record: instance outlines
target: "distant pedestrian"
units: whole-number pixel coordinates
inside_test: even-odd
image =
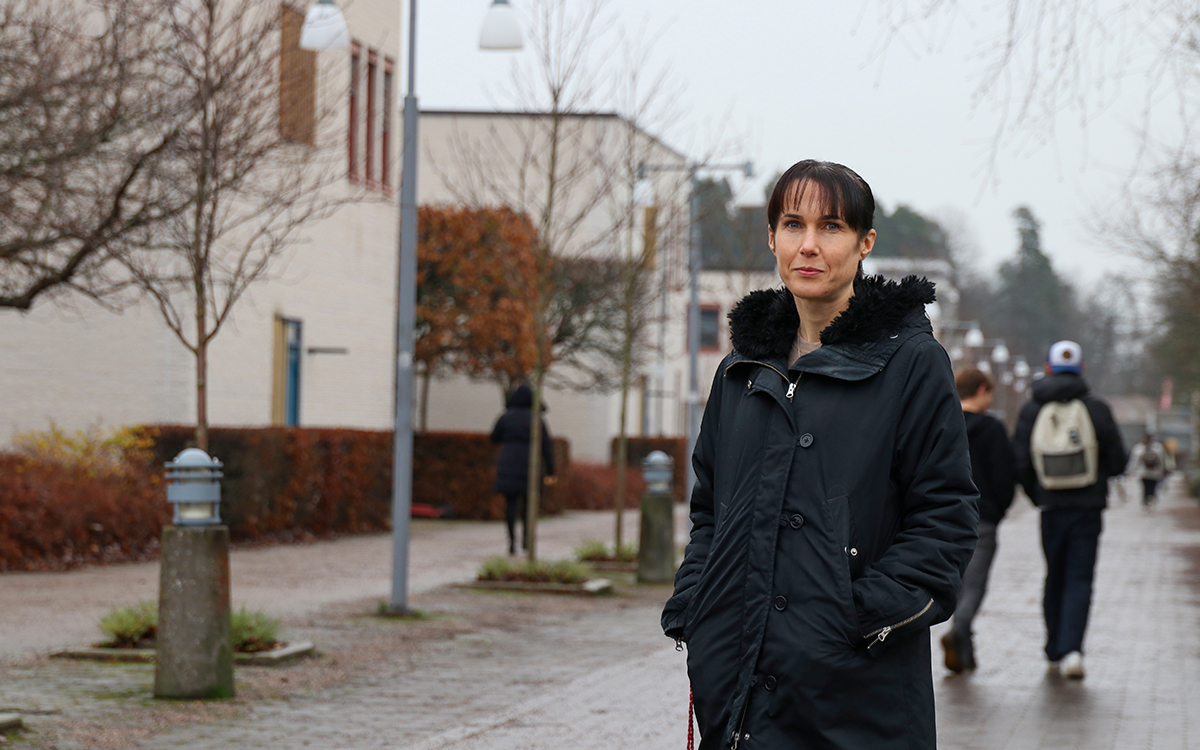
[[[687,661],[702,749],[932,750],[936,743],[929,626],[949,617],[975,540],[977,493],[971,481],[967,438],[948,356],[934,338],[924,307],[934,301],[934,284],[913,275],[899,282],[862,274],[861,262],[874,247],[874,200],[866,181],[843,165],[805,160],[789,168],[769,198],[767,239],[784,286],[750,293],[729,313],[733,350],[716,369],[692,459],[696,482],[690,500],[692,534],[661,620],[665,634],[687,644]]]
[[[964,414],[970,453],[973,480],[980,493],[978,539],[974,552],[963,578],[950,631],[941,638],[946,668],[956,673],[976,668],[972,627],[973,620],[985,596],[990,569],[997,549],[997,527],[1011,504],[1015,488],[1014,459],[1010,442],[1003,424],[987,414],[994,398],[994,382],[987,373],[972,367],[956,373],[955,382]]]
[[[528,485],[533,394],[529,385],[521,384],[509,396],[505,412],[497,420],[490,437],[491,441],[502,445],[497,461],[494,490],[504,496],[506,501],[505,514],[509,540],[509,555],[517,554],[516,524],[519,520],[522,528],[521,549],[527,549],[527,530],[525,526],[526,501]],[[552,437],[543,418],[541,424],[542,461],[543,474],[551,478],[555,472]]]
[[[1127,459],[1121,436],[1107,404],[1091,394],[1082,376],[1082,348],[1074,341],[1060,341],[1051,346],[1046,367],[1047,377],[1033,384],[1032,398],[1021,410],[1013,442],[1018,478],[1032,502],[1041,509],[1041,536],[1047,567],[1043,604],[1047,633],[1046,658],[1064,676],[1078,679],[1084,677],[1083,642],[1088,618],[1103,510],[1107,507],[1108,478],[1123,473]]]
[[[1128,469],[1126,473],[1141,479],[1143,490],[1142,506],[1149,508],[1156,499],[1157,487],[1166,474],[1167,464],[1167,453],[1163,445],[1156,440],[1153,434],[1147,432],[1144,436],[1142,441],[1135,445],[1132,450]]]

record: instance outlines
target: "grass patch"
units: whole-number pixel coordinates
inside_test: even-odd
[[[588,580],[591,574],[590,568],[583,563],[574,560],[544,561],[540,560],[531,562],[524,558],[494,557],[483,562],[478,571],[478,581],[515,581],[541,583],[578,584]]]
[[[156,601],[144,600],[131,606],[115,607],[99,619],[99,627],[108,639],[97,645],[103,648],[154,648],[158,622],[158,605]],[[241,653],[254,653],[274,649],[279,643],[280,621],[259,611],[249,610],[244,606],[231,613],[231,639],[234,651]]]
[[[637,549],[635,545],[626,543],[620,545],[614,550],[605,543],[599,540],[587,540],[574,549],[575,558],[582,562],[612,562],[631,563],[637,561]]]
[[[240,653],[254,653],[271,650],[280,644],[278,638],[280,626],[280,619],[271,617],[260,611],[249,610],[244,606],[231,613],[231,639],[234,651]]]
[[[158,604],[151,600],[143,600],[131,606],[115,607],[100,618],[99,629],[107,636],[107,640],[97,645],[109,648],[152,648],[157,629],[158,619]]]

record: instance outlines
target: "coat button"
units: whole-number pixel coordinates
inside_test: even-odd
[[[777,685],[777,679],[773,676],[767,676],[764,681],[764,686],[767,691],[772,691],[776,689]]]
[[[787,606],[787,601],[785,597],[781,595],[774,597],[773,603],[776,610],[780,611],[784,611]]]
[[[805,433],[800,436],[799,442],[800,446],[804,448],[809,448],[812,444],[814,439],[811,433]]]
[[[850,548],[849,552],[851,556],[857,556],[858,552],[857,548]]]
[[[789,521],[789,525],[794,529],[798,529],[802,527],[804,523],[803,517],[799,514],[795,514],[790,517]]]

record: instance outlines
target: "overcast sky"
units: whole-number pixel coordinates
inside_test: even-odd
[[[992,102],[973,107],[973,96],[982,64],[974,53],[1001,28],[999,16],[958,17],[951,26],[942,25],[935,50],[916,49],[911,36],[889,48],[886,60],[873,53],[880,38],[878,5],[870,0],[840,2],[676,0],[610,0],[617,24],[633,36],[642,28],[659,33],[649,68],[667,66],[682,86],[683,119],[662,137],[671,145],[696,158],[713,148],[719,132],[737,136],[735,149],[755,161],[760,178],[740,187],[741,202],[760,202],[765,179],[804,157],[844,162],[871,183],[877,199],[890,210],[900,202],[937,217],[950,210],[964,216],[978,249],[980,270],[990,270],[1013,253],[1017,242],[1010,212],[1018,205],[1028,205],[1043,224],[1043,245],[1061,274],[1086,285],[1109,271],[1137,275],[1137,268],[1110,250],[1089,228],[1094,211],[1110,209],[1136,156],[1138,115],[1143,93],[1136,80],[1124,83],[1122,99],[1084,129],[1071,114],[1060,117],[1053,146],[1004,146],[992,172],[986,169],[988,148],[1000,120]],[[419,5],[417,91],[423,109],[490,108],[509,104],[500,94],[516,57],[528,61],[532,53],[482,53],[476,48],[486,0],[426,1]]]

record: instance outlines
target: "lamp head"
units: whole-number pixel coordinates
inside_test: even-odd
[[[515,11],[507,0],[493,0],[484,21],[480,36],[479,49],[487,51],[517,51],[523,49],[523,40],[520,24]]]
[[[350,49],[350,38],[344,16],[333,0],[318,0],[308,11],[301,31],[300,47],[305,50],[316,51],[335,49]]]

